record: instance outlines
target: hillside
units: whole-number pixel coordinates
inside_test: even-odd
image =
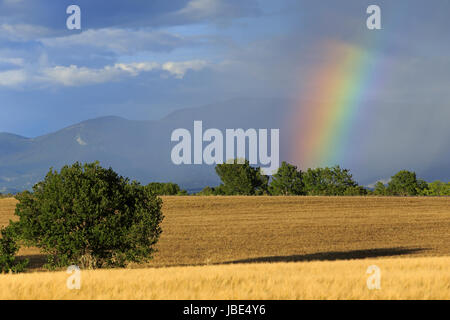
[[[0,192],[6,193],[30,188],[46,174],[51,166],[56,169],[76,161],[89,162],[99,160],[104,167],[112,167],[121,174],[144,183],[154,181],[179,183],[185,189],[200,189],[207,185],[217,185],[219,181],[215,174],[213,167],[204,165],[180,166],[173,165],[170,156],[173,145],[170,140],[172,130],[179,128],[185,128],[192,131],[194,120],[202,120],[205,128],[217,128],[223,130],[227,128],[278,128],[282,125],[283,111],[288,104],[285,100],[238,99],[219,104],[176,111],[158,121],[143,121],[129,120],[118,117],[104,117],[85,121],[46,135],[34,138],[28,138],[6,133],[0,133]],[[280,141],[287,137],[281,136]]]

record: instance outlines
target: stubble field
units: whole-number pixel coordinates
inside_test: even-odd
[[[163,234],[158,245],[159,251],[151,263],[120,270],[82,271],[83,283],[81,290],[67,290],[64,280],[69,276],[63,272],[41,272],[44,260],[36,249],[24,248],[20,254],[31,259],[32,273],[17,275],[0,275],[1,298],[56,299],[64,298],[163,299],[326,299],[424,299],[431,298],[450,299],[450,198],[342,197],[190,197],[163,197],[165,219],[163,223]],[[366,268],[374,264],[381,268],[382,280],[380,290],[368,290]],[[15,199],[0,199],[0,224],[5,224],[14,215]]]

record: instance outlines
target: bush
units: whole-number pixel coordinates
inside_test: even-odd
[[[19,249],[19,245],[17,243],[16,237],[12,228],[12,226],[6,228],[2,228],[0,232],[1,233],[0,244],[0,273],[9,272],[17,273],[23,271],[28,264],[28,260],[18,261],[15,256]]]
[[[130,262],[144,262],[150,259],[161,232],[160,224],[163,218],[161,211],[162,201],[145,187],[120,176],[111,169],[103,169],[97,162],[83,165],[76,163],[72,167],[64,166],[59,173],[51,169],[43,181],[33,187],[33,193],[26,191],[16,197],[19,202],[16,208],[16,214],[20,219],[18,223],[21,237],[27,244],[40,248],[48,257],[48,267],[60,267],[75,264],[85,268],[93,268],[123,266]]]
[[[368,195],[368,191],[362,186],[353,186],[346,188],[343,194],[345,196],[363,196]]]
[[[210,196],[215,195],[214,188],[207,186],[206,187],[201,190],[201,191],[196,194],[196,195],[205,196]]]
[[[210,196],[225,195],[225,191],[223,189],[223,185],[219,185],[221,186],[213,187],[206,186],[208,187],[206,187],[196,194],[196,195],[203,196]]]
[[[178,185],[179,184],[171,183],[166,183],[152,182],[154,183],[150,183],[145,187],[147,188],[152,192],[156,194],[161,196],[164,195],[187,195],[187,191],[186,190],[182,190]]]

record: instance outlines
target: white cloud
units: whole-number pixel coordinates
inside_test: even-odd
[[[217,20],[229,18],[232,18],[249,15],[253,15],[259,12],[259,7],[257,1],[252,1],[248,0],[244,1],[220,0],[190,0],[185,7],[175,12],[171,16],[179,21],[189,21],[191,22],[209,20]]]
[[[27,75],[24,69],[19,69],[17,70],[11,70],[0,72],[0,86],[8,87],[12,87],[17,86],[24,84],[27,80]]]
[[[163,70],[167,71],[172,74],[175,75],[176,78],[180,79],[184,77],[185,73],[189,70],[198,71],[206,67],[207,66],[207,62],[202,60],[192,60],[194,61],[176,62],[168,62],[163,64],[162,67]]]
[[[159,64],[151,62],[141,62],[143,63],[120,64],[116,64],[112,66],[106,66],[100,69],[95,69],[73,65],[68,67],[64,66],[57,66],[50,68],[45,68],[42,73],[43,78],[50,82],[64,85],[65,86],[77,86],[115,81],[119,80],[125,76],[136,76],[143,72],[151,71],[158,68]]]
[[[89,46],[109,50],[118,54],[128,54],[140,51],[166,51],[172,49],[188,41],[177,34],[167,32],[144,29],[136,30],[112,28],[97,29],[90,29],[81,33],[68,36],[52,38],[44,38],[40,40],[46,47],[62,48],[74,46]]]
[[[45,83],[67,86],[80,86],[103,83],[122,80],[127,77],[135,77],[145,72],[158,71],[162,73],[166,72],[178,79],[182,79],[189,70],[198,71],[208,66],[208,62],[201,60],[194,60],[190,61],[158,63],[154,62],[117,63],[113,65],[108,65],[102,68],[97,68],[79,67],[75,65],[65,66],[44,67],[33,72],[23,69],[0,72],[0,86],[12,87],[28,83]]]
[[[8,64],[18,66],[22,66],[26,63],[25,62],[23,58],[10,58],[0,57],[0,63]]]
[[[55,32],[45,27],[37,25],[23,24],[9,24],[5,23],[0,25],[0,38],[4,38],[15,41],[19,40],[22,41],[26,41],[45,37],[56,34]]]
[[[199,18],[203,18],[213,16],[220,12],[220,8],[224,5],[218,0],[193,0],[188,3],[186,7],[177,12],[182,15]]]

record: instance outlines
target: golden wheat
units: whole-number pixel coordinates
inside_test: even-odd
[[[69,290],[65,284],[69,275],[64,272],[33,273],[14,275],[0,275],[0,299],[179,299],[450,299],[450,257],[424,257],[420,258],[391,258],[316,262],[248,264],[136,269],[81,271],[81,290]],[[377,265],[381,271],[381,289],[368,290],[366,269],[371,265]]]

